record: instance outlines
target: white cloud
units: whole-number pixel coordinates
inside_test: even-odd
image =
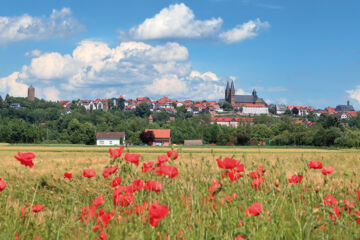
[[[32,84],[36,89],[37,97],[50,100],[105,97],[112,97],[122,95],[132,97],[148,95],[150,97],[157,97],[161,95],[178,98],[211,99],[217,99],[223,97],[224,87],[217,75],[211,71],[203,73],[192,69],[187,48],[177,43],[171,42],[154,46],[140,42],[124,42],[112,48],[103,42],[86,40],[79,43],[71,54],[62,54],[55,52],[39,53],[40,55],[32,58],[30,65],[24,65],[21,70],[1,80],[0,93],[4,95],[8,92],[15,93],[13,85],[17,84],[19,89],[25,89],[23,96],[26,95],[27,84]]]
[[[360,104],[360,85],[359,85],[355,88],[357,89],[349,90],[345,91],[349,94],[349,97],[355,100]]]
[[[237,42],[240,42],[250,38],[256,37],[259,33],[260,30],[265,29],[270,27],[270,24],[267,22],[261,22],[259,18],[258,17],[255,21],[251,20],[243,24],[237,26],[229,31],[223,32],[219,35],[220,39],[229,44]]]
[[[21,82],[17,81],[19,77],[19,72],[14,72],[14,73],[8,76],[9,77],[0,78],[0,91],[4,93],[8,93],[9,95],[19,97],[23,97],[27,96],[27,93],[28,85],[25,84]]]
[[[25,55],[27,57],[39,57],[42,53],[40,50],[36,49],[35,49],[30,52],[26,52]]]
[[[68,36],[77,32],[83,29],[83,26],[76,21],[71,15],[71,10],[68,8],[64,8],[60,10],[53,10],[51,15],[48,17],[35,17],[25,14],[21,16],[9,17],[4,16],[0,16],[0,44],[6,44],[12,42],[27,40],[35,40],[57,38],[62,38]]]
[[[182,3],[180,4],[175,4],[163,9],[152,18],[147,18],[144,22],[137,26],[130,29],[129,33],[132,38],[140,40],[160,39],[167,38],[197,38],[206,37],[217,33],[219,30],[223,22],[221,18],[213,18],[209,20],[197,20],[192,10]]]

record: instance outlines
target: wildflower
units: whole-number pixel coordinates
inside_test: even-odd
[[[264,180],[264,178],[255,178],[257,179],[253,179],[252,184],[252,188],[256,190],[256,191],[259,190],[261,185]]]
[[[360,200],[360,189],[358,190],[356,190],[359,202]]]
[[[168,165],[161,165],[163,166],[159,166],[159,168],[157,170],[157,174],[158,176],[165,175],[169,176],[170,178],[174,178],[178,175],[178,171],[176,167]]]
[[[355,202],[351,202],[347,200],[344,200],[344,205],[346,205],[342,207],[343,212],[345,210],[347,210],[350,215],[352,211],[355,206]]]
[[[31,168],[34,166],[33,159],[36,157],[34,153],[30,152],[25,153],[19,152],[17,153],[19,154],[14,156],[22,165],[27,166]]]
[[[340,209],[336,206],[334,206],[333,210],[335,214],[335,216],[333,216],[330,212],[329,215],[330,219],[334,221],[335,221],[337,217],[337,219],[340,219],[339,210]],[[336,218],[334,217],[336,216]]]
[[[324,204],[329,206],[334,205],[337,203],[337,199],[329,194],[324,198]]]
[[[334,171],[334,167],[324,167],[322,171],[323,176],[324,175],[327,175],[333,173]]]
[[[151,161],[147,163],[143,163],[143,165],[141,169],[141,170],[143,173],[146,172],[152,172],[156,169],[154,168],[153,167],[155,163],[152,161]]]
[[[166,155],[160,155],[159,154],[158,159],[157,165],[159,166],[164,163],[168,161],[168,156]]]
[[[322,167],[322,162],[318,161],[310,161],[309,165],[308,163],[307,165],[309,169],[322,169],[323,165]]]
[[[129,193],[124,193],[126,194],[117,194],[114,196],[113,197],[113,203],[115,206],[118,205],[122,207],[124,207],[128,206],[134,202],[135,200],[134,196],[133,195]]]
[[[132,163],[134,163],[137,167],[139,163],[139,159],[141,155],[139,154],[125,153],[125,155],[124,159],[129,162]]]
[[[240,160],[233,159],[228,157],[225,157],[223,161],[220,159],[216,159],[217,163],[219,168],[226,169],[232,169],[236,168],[240,171],[244,171],[244,165],[242,164],[240,164]]]
[[[301,175],[293,175],[292,177],[288,179],[289,183],[301,183],[301,182],[303,178],[303,176]]]
[[[6,187],[7,186],[5,181],[0,178],[0,192],[2,192]]]
[[[167,152],[167,156],[173,160],[176,160],[178,157],[179,153],[178,152],[174,150],[171,150]]]
[[[99,236],[100,240],[106,240],[106,236],[107,238],[106,232],[101,232]]]
[[[161,191],[162,187],[161,183],[154,180],[150,180],[146,182],[145,187],[146,190],[151,191],[151,190],[156,192],[157,193]]]
[[[95,170],[91,169],[84,169],[83,172],[83,176],[88,178],[92,178],[92,177],[96,176],[96,174]]]
[[[109,148],[109,152],[112,158],[116,159],[117,158],[121,157],[124,147],[125,146],[121,146],[121,147],[117,149],[113,149]]]
[[[113,166],[115,167],[110,167],[105,169],[102,174],[104,178],[106,178],[112,174],[114,174],[117,170],[118,169],[117,166]]]
[[[93,200],[93,206],[97,207],[104,203],[105,203],[105,198],[102,194],[100,195],[96,198]]]
[[[111,185],[112,187],[116,187],[116,186],[120,185],[122,180],[120,176],[116,177],[112,180]]]
[[[64,178],[68,178],[70,181],[72,177],[72,173],[65,172],[64,174]]]
[[[156,203],[155,204],[151,204],[149,211],[149,216],[150,224],[153,226],[157,226],[160,220],[168,215],[169,210],[168,209],[165,205],[161,205]]]
[[[235,240],[241,240],[245,239],[245,236],[243,235],[239,235],[235,237]]]
[[[32,211],[35,213],[42,211],[44,208],[45,210],[45,206],[44,206],[41,204],[37,204],[33,206]]]
[[[245,210],[246,215],[248,216],[250,215],[255,216],[259,215],[262,211],[262,204],[260,202],[256,202],[252,204]]]
[[[277,178],[274,183],[274,184],[277,188],[279,184],[279,180]]]
[[[134,180],[132,185],[135,189],[135,191],[143,189],[145,186],[144,181],[139,179],[135,179],[137,180]]]

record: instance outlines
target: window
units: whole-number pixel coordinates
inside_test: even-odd
[[[112,141],[109,141],[110,146],[112,143]]]
[[[104,141],[102,140],[98,143],[103,144],[104,144]]]

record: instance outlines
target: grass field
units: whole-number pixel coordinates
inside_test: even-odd
[[[159,155],[164,155],[171,148],[153,147],[125,147],[124,152],[141,153],[140,163],[138,167],[122,158],[110,164],[111,158],[107,148],[86,146],[16,145],[0,144],[0,177],[8,184],[0,194],[0,239],[15,239],[16,234],[21,239],[33,239],[37,237],[44,239],[99,239],[101,231],[107,234],[107,239],[237,239],[247,239],[360,239],[360,224],[356,224],[360,214],[360,200],[356,192],[360,187],[360,150],[350,149],[343,150],[279,148],[187,147],[174,148],[180,153],[178,159],[170,160],[165,164],[175,166],[178,170],[178,176],[174,178],[159,176],[153,173],[141,173],[141,167],[145,162],[156,161]],[[113,205],[113,189],[109,184],[115,176],[121,176],[123,186],[132,184],[135,179],[156,180],[163,186],[160,192],[140,190],[133,193],[134,201],[128,206]],[[245,165],[245,173],[241,172],[242,177],[232,182],[223,174],[224,170],[218,167],[216,158],[233,157]],[[148,211],[146,207],[143,213],[134,213],[135,206],[146,206],[145,201],[150,204],[157,202],[168,207],[169,212],[156,227],[149,223]],[[94,199],[102,194],[106,201],[97,208],[96,216],[87,222],[80,219],[84,207],[92,205]],[[22,165],[14,157],[18,151],[35,153],[34,165],[31,169]],[[321,175],[321,170],[309,169],[306,165],[310,161],[321,161],[324,166],[333,166],[335,171],[327,176]],[[264,174],[260,178],[260,187],[255,189],[250,173],[260,166],[264,166]],[[262,203],[262,212],[256,216],[247,216],[245,211],[254,202]],[[107,224],[101,221],[101,230],[93,231],[100,218],[100,207],[107,213],[114,213]],[[106,179],[101,174],[104,169],[110,166],[119,166],[117,172]],[[45,209],[37,213],[32,212],[30,207],[23,207],[27,203],[44,205]],[[82,177],[83,169],[94,169],[97,173],[95,178],[86,178]],[[337,199],[336,204],[329,206],[324,203],[324,198],[329,194]],[[295,174],[304,176],[301,183],[289,183],[288,179]],[[72,172],[72,180],[64,179],[64,172]],[[220,185],[215,185],[215,192],[209,189],[216,178]],[[350,201],[350,207],[344,203],[344,199]],[[24,209],[25,215],[21,216],[20,208]],[[278,186],[273,185],[277,178],[279,182]],[[335,207],[340,210],[337,218]]]

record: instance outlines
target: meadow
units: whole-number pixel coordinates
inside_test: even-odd
[[[124,147],[121,157],[116,158],[110,154],[108,148],[100,147],[74,146],[0,145],[0,177],[7,185],[0,193],[0,239],[360,239],[360,150],[350,149],[249,148],[231,147],[175,147],[178,157],[166,155],[170,148],[156,147]],[[33,159],[34,167],[24,166],[14,157],[19,152],[32,152],[37,156]],[[177,174],[167,172],[160,166],[174,166],[177,170]],[[138,167],[134,164],[136,156],[124,158],[126,154],[140,154]],[[94,170],[97,175],[84,177],[84,169]],[[121,177],[121,183],[115,187],[111,185],[116,177]],[[310,161],[321,162],[322,166],[309,167]],[[65,178],[63,173],[72,173],[71,179]],[[322,173],[328,167],[333,167],[333,171]],[[154,161],[152,166],[142,164]]]

